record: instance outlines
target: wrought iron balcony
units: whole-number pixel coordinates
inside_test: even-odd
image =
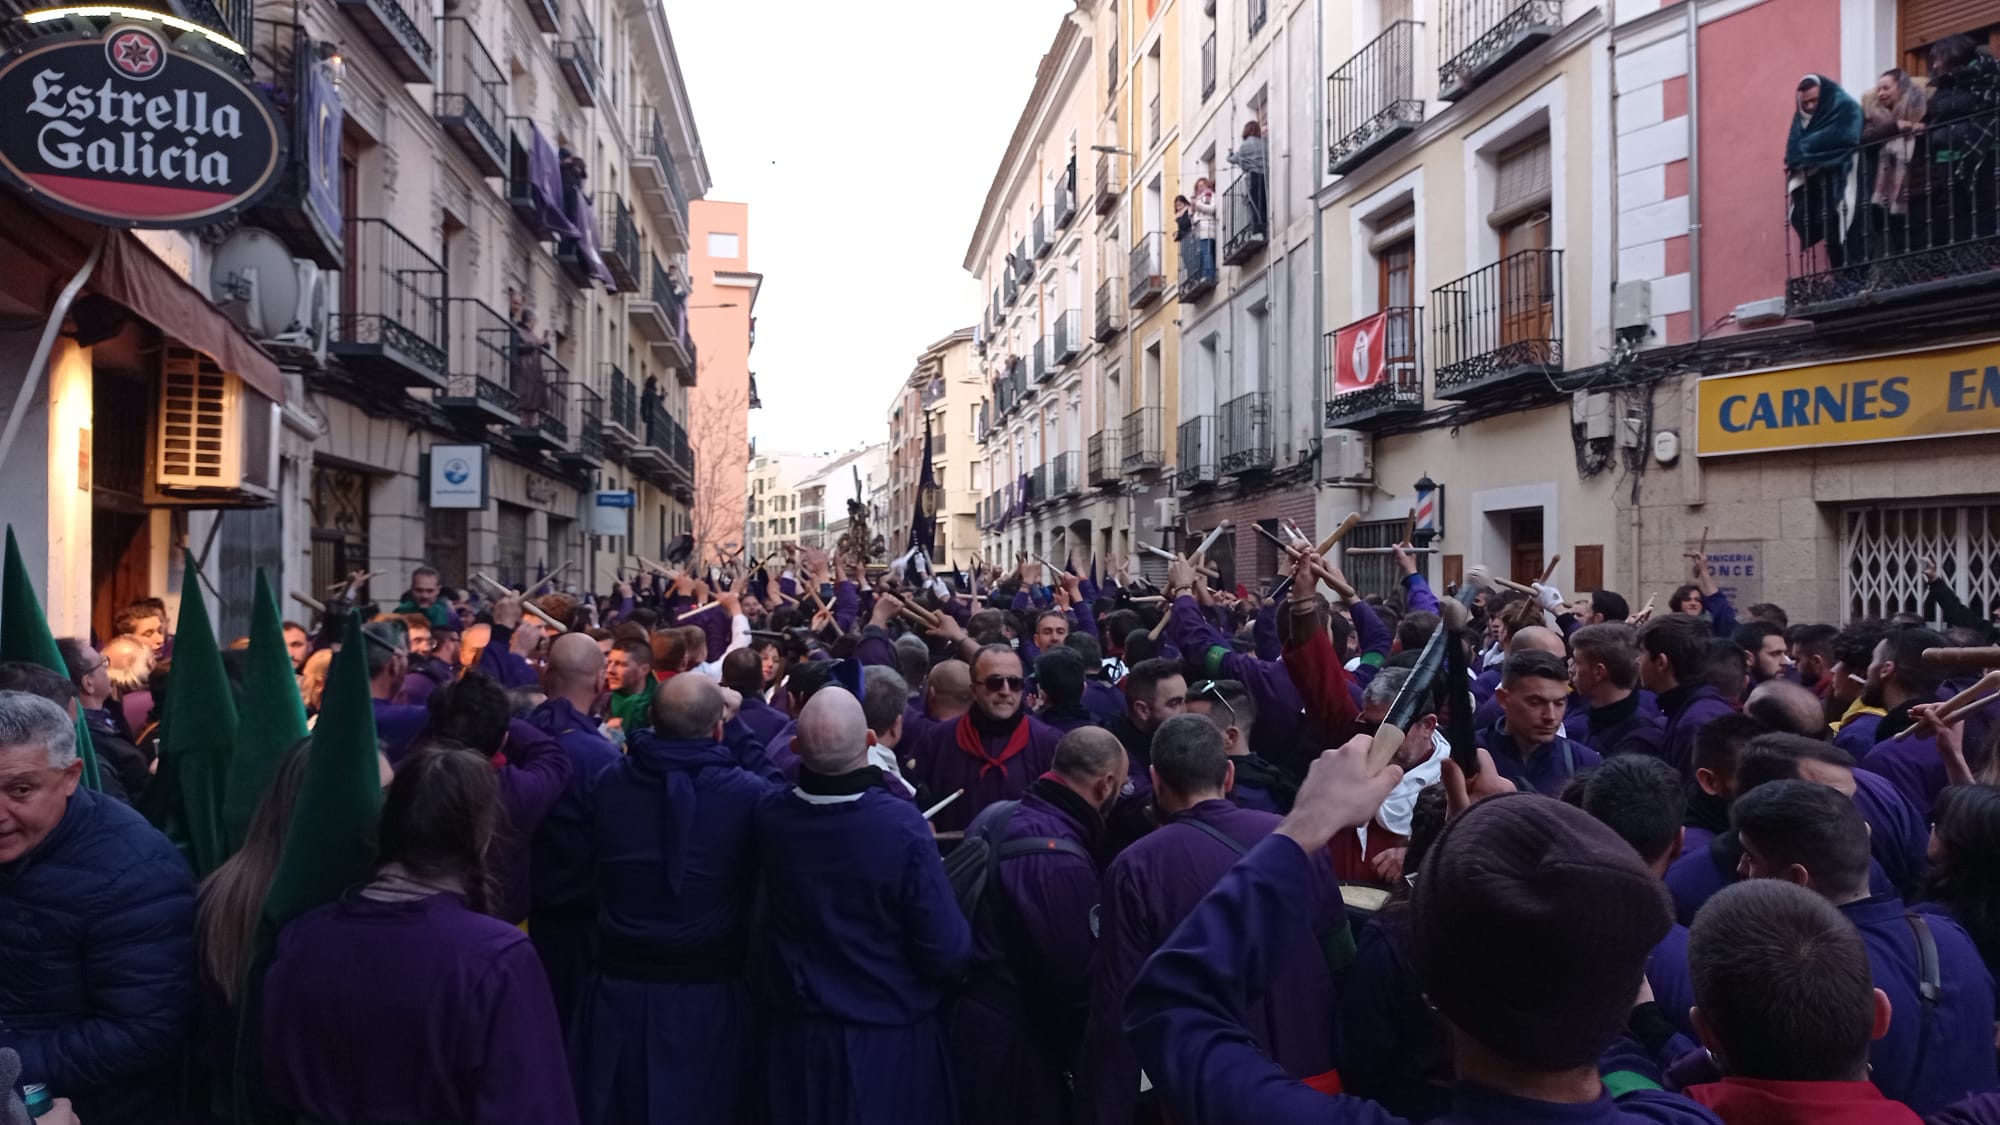
[[[1068,163],[1065,175],[1058,180],[1051,206],[1054,227],[1058,230],[1067,229],[1076,214],[1076,194],[1077,160],[1073,154]]]
[[[1033,342],[1031,349],[1030,369],[1032,382],[1039,383],[1047,379],[1053,372],[1054,368],[1049,362],[1052,340],[1046,336]]]
[[[1118,430],[1106,429],[1091,435],[1087,444],[1087,483],[1092,487],[1116,485],[1121,479],[1122,468],[1119,455],[1120,435]]]
[[[662,225],[661,233],[677,248],[685,248],[688,234],[688,197],[681,183],[674,156],[668,142],[664,123],[659,113],[648,105],[638,108],[635,133],[637,140],[630,172],[645,201]]]
[[[522,346],[515,355],[515,383],[518,423],[506,428],[506,436],[531,449],[558,452],[568,447],[567,386],[570,382],[568,367],[556,358],[551,348]]]
[[[1093,208],[1100,216],[1115,206],[1124,193],[1124,184],[1121,166],[1113,154],[1098,154],[1095,170]]]
[[[441,409],[463,422],[477,426],[489,424],[515,425],[519,422],[513,376],[520,353],[516,329],[503,314],[474,298],[447,299],[448,359],[446,392],[434,400]]]
[[[1151,232],[1137,240],[1128,255],[1128,290],[1129,304],[1133,307],[1143,307],[1161,295],[1165,290],[1167,282],[1164,265],[1164,236],[1158,232]]]
[[[543,33],[554,34],[558,32],[560,25],[560,16],[557,0],[525,0],[526,5],[537,28]]]
[[[1272,469],[1275,463],[1275,451],[1270,416],[1270,403],[1267,395],[1253,392],[1236,397],[1223,404],[1220,418],[1221,470],[1224,474],[1233,475]]]
[[[1416,46],[1416,22],[1405,20],[1396,22],[1347,61],[1329,77],[1327,85],[1328,127],[1328,173],[1344,175],[1420,125],[1424,116],[1424,100],[1415,92]]]
[[[347,221],[347,266],[342,275],[342,301],[329,349],[346,367],[400,386],[444,387],[448,360],[445,345],[445,268],[395,227],[380,218],[352,218]]]
[[[639,285],[644,259],[640,246],[639,231],[631,211],[622,196],[608,191],[599,191],[593,198],[599,226],[597,248],[599,257],[611,274],[619,290],[629,292]]]
[[[246,221],[276,233],[295,256],[308,259],[324,269],[339,270],[344,261],[341,203],[342,187],[337,138],[322,137],[318,127],[318,115],[341,105],[330,66],[321,56],[320,45],[294,23],[257,19],[252,27],[251,62],[255,80],[271,92],[289,143],[274,185],[246,215]],[[236,11],[249,12],[249,4],[234,5]]]
[[[1108,275],[1101,281],[1096,293],[1093,339],[1098,342],[1107,342],[1115,338],[1126,326],[1126,300],[1122,279],[1115,275]]]
[[[397,78],[406,83],[428,84],[433,81],[435,57],[431,34],[435,21],[431,5],[420,0],[336,0],[337,4],[362,31],[364,38],[376,48]]]
[[[1840,229],[1840,188],[1822,172],[1807,175],[1797,187],[1786,181],[1787,306],[1791,317],[1812,318],[1975,294],[2000,284],[2000,161],[1993,156],[1992,138],[2000,135],[2000,111],[1988,110],[1928,125],[1924,134],[1880,139],[1839,155],[1833,162],[1845,170],[1861,169],[1862,196],[1885,192],[1877,170],[1886,168],[1883,147],[1896,145],[1908,168],[1899,208],[1862,205],[1857,220]]]
[[[1070,309],[1055,317],[1051,361],[1057,365],[1066,365],[1080,355],[1083,349],[1084,340],[1081,309]]]
[[[1036,466],[1026,474],[1024,501],[1031,506],[1038,506],[1047,502],[1051,499],[1048,488],[1049,474],[1049,466],[1045,464]]]
[[[1020,292],[1020,285],[1015,272],[1010,266],[1006,271],[1003,277],[1001,293],[1004,307],[1010,308],[1017,302]],[[1002,318],[1001,314],[996,314],[996,328]]]
[[[1120,466],[1125,473],[1156,470],[1162,467],[1164,460],[1162,407],[1143,407],[1126,415],[1122,421],[1119,448],[1121,453]]]
[[[1177,244],[1180,260],[1180,276],[1177,297],[1184,302],[1197,300],[1214,289],[1218,281],[1218,268],[1202,251],[1201,243],[1190,235]]]
[[[1505,388],[1524,377],[1537,378],[1562,370],[1563,279],[1561,250],[1523,250],[1434,290],[1429,307],[1434,326],[1436,395],[1449,399],[1473,398]]]
[[[574,26],[570,37],[558,40],[554,45],[557,65],[579,105],[587,108],[597,106],[597,90],[599,81],[598,40],[586,14],[580,11],[574,16]]]
[[[648,270],[643,279],[645,283],[627,294],[626,301],[628,315],[637,331],[658,348],[678,335],[677,301],[668,275],[656,255],[647,255]]]
[[[501,176],[508,172],[509,147],[504,128],[507,79],[466,19],[448,16],[438,22],[442,35],[443,57],[434,95],[433,116],[485,176]]]
[[[1034,259],[1030,254],[1030,245],[1025,237],[1016,243],[1010,262],[1012,267],[1012,275],[1017,284],[1023,286],[1031,284],[1034,276]]]
[[[605,458],[602,399],[596,390],[582,383],[574,383],[565,388],[569,400],[570,448],[558,452],[558,459],[566,467],[576,471],[587,471],[601,467]]]
[[[1082,489],[1079,468],[1080,457],[1077,451],[1072,450],[1057,454],[1050,462],[1050,494],[1052,499],[1059,499],[1078,495]]]
[[[1268,0],[1247,0],[1247,35],[1254,38],[1266,24],[1268,13]]]
[[[1148,104],[1148,148],[1158,145],[1161,139],[1162,101],[1160,94],[1156,92],[1151,97]]]
[[[1367,429],[1378,423],[1420,415],[1425,407],[1421,373],[1422,311],[1421,307],[1394,307],[1324,335],[1326,367],[1323,372],[1324,424],[1327,428]]]
[[[1217,78],[1217,34],[1212,29],[1202,44],[1200,61],[1201,73],[1201,83],[1200,94],[1201,100],[1205,103],[1215,90]]]
[[[661,400],[656,397],[649,399],[643,392],[639,395],[637,419],[640,426],[636,442],[629,451],[627,462],[630,467],[650,479],[659,479],[669,470],[669,452],[673,445],[669,424],[671,420]]]
[[[1268,177],[1244,174],[1225,192],[1223,201],[1224,237],[1222,257],[1226,264],[1240,264],[1262,251],[1268,240]]]
[[[1212,485],[1220,479],[1215,417],[1203,414],[1182,422],[1177,430],[1177,455],[1175,467],[1175,481],[1178,488],[1187,489]]]
[[[1032,249],[1035,257],[1039,259],[1047,256],[1054,249],[1054,230],[1049,214],[1045,209],[1037,208],[1031,217]]]
[[[1561,30],[1563,0],[1441,0],[1439,54],[1439,100],[1454,101]]]
[[[602,433],[607,449],[614,454],[628,451],[640,442],[643,429],[639,416],[637,389],[617,364],[605,364],[607,385],[609,389],[608,411]]]

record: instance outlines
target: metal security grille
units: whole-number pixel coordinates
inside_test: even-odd
[[[1881,618],[1903,612],[1924,613],[1926,584],[1922,571],[1923,558],[1934,558],[1945,581],[1966,605],[1985,618],[2000,601],[2000,505],[1876,507],[1844,511],[1842,522],[1842,598],[1848,619]]]
[[[1387,596],[1399,590],[1400,574],[1392,555],[1344,555],[1341,560],[1342,568],[1356,592],[1364,596],[1375,595]],[[1342,541],[1341,547],[1391,547],[1403,536],[1405,523],[1403,519],[1359,523]]]

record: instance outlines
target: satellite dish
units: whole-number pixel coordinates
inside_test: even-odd
[[[233,233],[215,253],[211,276],[211,289],[216,302],[255,339],[269,339],[294,329],[293,321],[299,307],[300,281],[291,252],[277,236],[260,228],[244,227]],[[255,285],[244,285],[252,277]]]

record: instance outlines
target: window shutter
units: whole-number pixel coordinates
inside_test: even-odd
[[[1543,133],[1504,152],[1498,157],[1494,205],[1488,219],[1492,225],[1499,226],[1530,212],[1546,208],[1552,193],[1551,153],[1548,135]]]
[[[2000,12],[1992,0],[1902,0],[1899,6],[1898,25],[1898,41],[1903,52],[1918,51],[1955,33],[1972,33],[2000,22]]]

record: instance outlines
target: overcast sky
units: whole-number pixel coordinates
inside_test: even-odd
[[[752,363],[764,407],[750,414],[750,432],[762,451],[814,452],[885,440],[890,399],[925,345],[977,320],[984,298],[961,264],[988,187],[1041,60],[1071,4],[1064,0],[1015,0],[993,5],[961,0],[869,0],[855,5],[802,0],[663,0],[713,180],[708,198],[748,202],[750,268],[764,274]]]

